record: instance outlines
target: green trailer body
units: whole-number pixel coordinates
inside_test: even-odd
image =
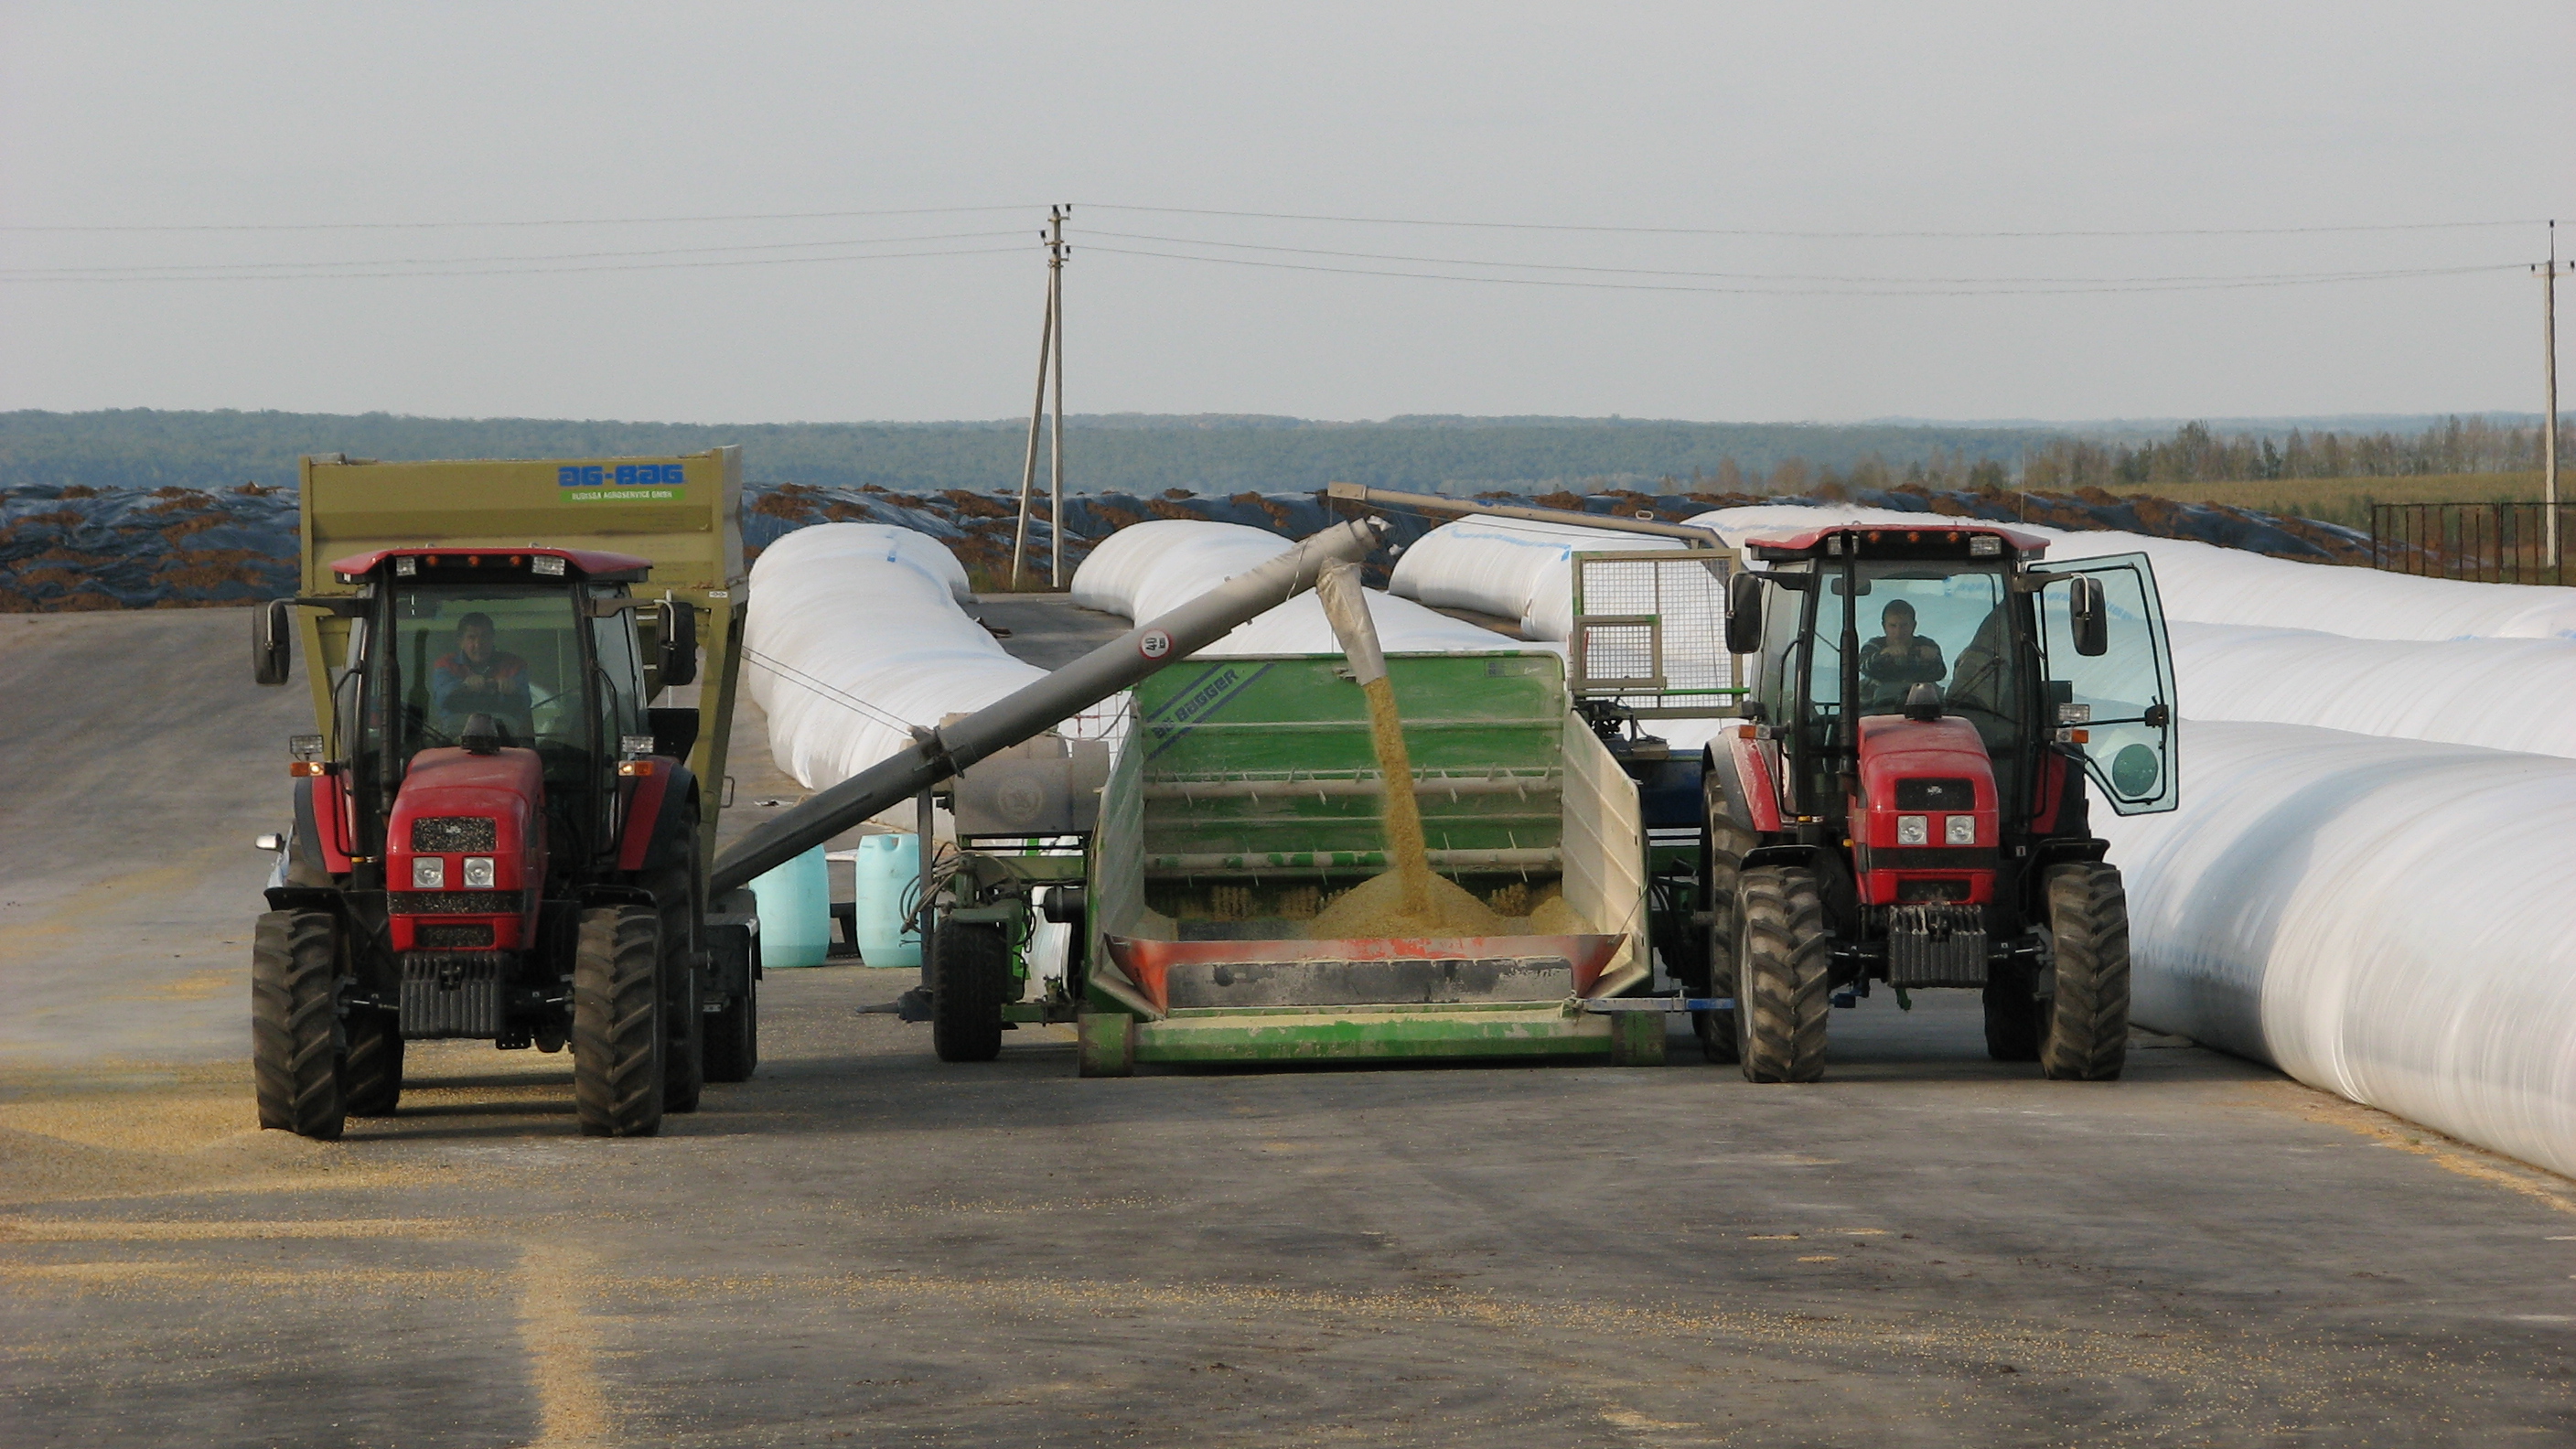
[[[1635,784],[1570,706],[1561,663],[1553,653],[1501,652],[1389,656],[1433,869],[1512,918],[1559,893],[1573,918],[1552,935],[1312,940],[1307,925],[1334,895],[1387,870],[1377,769],[1363,694],[1339,654],[1195,659],[1138,685],[1130,728],[1111,771],[1090,851],[1084,1070],[1116,1073],[1140,1062],[1252,1062],[1570,1056],[1639,1061],[1660,1053],[1662,1016],[1598,1009],[1648,979],[1646,855]]]

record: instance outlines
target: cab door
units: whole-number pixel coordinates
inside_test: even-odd
[[[2098,791],[2121,816],[2172,811],[2179,803],[2176,690],[2166,628],[2151,564],[2146,555],[2135,553],[2029,565],[2027,572],[2040,578],[2037,599],[2042,663],[2060,739],[2082,733],[2079,748]],[[2089,657],[2078,652],[2071,608],[2073,590],[2064,580],[2087,577],[2100,583],[2106,615],[2106,651]]]

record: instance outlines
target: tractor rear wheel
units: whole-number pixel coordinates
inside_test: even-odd
[[[1747,1079],[1756,1082],[1815,1082],[1824,1072],[1829,1014],[1831,943],[1815,873],[1806,869],[1765,867],[1741,872],[1737,893],[1736,1021],[1740,1064]]]
[[[2043,1013],[2045,1023],[2038,1054],[2045,1076],[2051,1079],[2105,1081],[2118,1078],[2124,1066],[2130,1001],[2129,927],[2124,885],[2116,868],[2100,862],[2056,866],[2047,872],[2044,885],[2055,959],[2055,989]]]
[[[397,1012],[375,1007],[353,1007],[345,1021],[347,1051],[342,1070],[342,1090],[347,1112],[357,1117],[389,1117],[395,1115],[402,1079],[404,1044]]]
[[[255,926],[252,972],[252,1015],[255,1086],[260,1125],[324,1141],[341,1137],[347,1116],[341,1086],[342,1033],[337,1011],[338,967],[335,920],[329,912],[274,911],[261,914]]]
[[[707,1016],[704,1023],[704,1069],[707,1082],[734,1083],[752,1080],[758,1061],[758,969],[756,957],[752,969],[745,974],[743,992],[719,1012]]]
[[[667,818],[644,871],[641,883],[652,896],[659,919],[663,967],[662,990],[667,1038],[664,1049],[665,1111],[682,1114],[697,1111],[707,1078],[704,1059],[704,1019],[700,1011],[705,911],[698,867],[699,851],[693,811]]]
[[[934,927],[931,972],[933,1044],[939,1059],[950,1062],[991,1061],[999,1055],[1003,1025],[1002,1009],[1009,979],[1009,945],[999,925],[941,922]]]
[[[598,1136],[649,1136],[659,1131],[664,1111],[664,1052],[666,1044],[659,921],[652,907],[611,906],[581,912],[574,972],[573,1048],[576,1108],[583,1134]]]

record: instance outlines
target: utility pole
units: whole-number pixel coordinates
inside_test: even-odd
[[[2559,546],[2557,437],[2559,424],[2555,351],[2554,284],[2559,267],[2555,243],[2555,219],[2548,222],[2549,250],[2547,263],[2540,269],[2544,284],[2545,385],[2546,401],[2543,447],[2544,537],[2553,579],[2563,583]]]
[[[1064,531],[1062,522],[1064,470],[1063,453],[1064,409],[1062,279],[1067,250],[1063,240],[1063,224],[1070,211],[1069,205],[1051,207],[1050,268],[1050,298],[1054,355],[1054,402],[1051,426],[1050,587],[1060,591],[1065,587],[1062,576]]]
[[[1012,563],[1011,587],[1018,589],[1024,567],[1041,422],[1048,417],[1048,386],[1052,375],[1055,391],[1050,462],[1051,588],[1062,588],[1062,409],[1063,403],[1061,297],[1062,268],[1068,250],[1063,242],[1063,224],[1071,208],[1067,205],[1051,206],[1049,227],[1039,235],[1049,251],[1049,273],[1036,388],[1027,440]]]

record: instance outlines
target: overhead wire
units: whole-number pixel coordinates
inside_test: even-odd
[[[1162,207],[1094,202],[1083,204],[1091,210],[1352,224],[1502,230],[1825,240],[2139,238],[2177,236],[2272,236],[2533,227],[2547,225],[2545,218],[2392,223],[2365,223],[2275,227],[2206,227],[2032,230],[1846,230],[1682,227],[1488,221]]]
[[[2520,263],[2298,272],[2121,276],[1909,276],[1868,273],[1738,271],[1428,255],[1096,230],[1087,237],[1151,244],[1140,248],[1084,240],[1086,249],[1120,256],[1410,280],[1726,295],[1893,297],[2104,294],[2287,287],[2513,271]],[[754,267],[995,255],[1024,251],[1024,246],[836,251],[1016,236],[1014,228],[901,236],[445,257],[405,257],[331,261],[190,262],[0,267],[0,282],[80,284],[472,277]],[[1900,239],[1949,238],[2086,238],[2400,233],[2537,225],[2519,221],[2392,222],[2283,227],[2103,229],[2047,231],[1815,230],[1474,221],[1089,203],[1089,210],[1143,214],[1616,236]],[[10,225],[0,232],[310,232],[743,222],[990,213],[1021,207],[968,207],[717,214],[652,218],[566,218],[496,221],[123,225]],[[1405,269],[1279,260],[1288,257],[1397,264]],[[1210,251],[1263,253],[1263,257],[1206,255]],[[749,251],[798,255],[738,256]]]
[[[899,733],[908,734],[915,727],[912,723],[774,657],[745,645],[743,651],[745,658],[773,672],[782,679],[824,699],[867,717]]]
[[[0,232],[158,233],[177,232],[269,232],[480,229],[621,225],[655,225],[758,221],[782,221],[967,214],[1033,210],[1024,204],[983,206],[605,218],[599,217],[473,221],[269,223],[105,224],[0,224]]]
[[[1518,261],[1378,253],[1094,230],[1084,235],[1167,244],[1432,265],[1624,275],[1685,277],[1754,281],[1824,282],[1893,285],[1937,285],[1986,286],[2019,285],[2059,286],[2314,281],[2369,279],[2388,274],[2383,271],[2278,273],[2125,277],[2061,277],[2039,276],[1965,277],[1739,272]],[[2520,263],[2497,263],[2496,268]]]
[[[2523,263],[2502,263],[2320,275],[2293,274],[2244,280],[2171,284],[2151,283],[2049,287],[1734,287],[1668,283],[1593,281],[1562,278],[1487,276],[1335,266],[1240,257],[1219,257],[1089,244],[1084,250],[1095,253],[1331,274],[1572,289],[1766,296],[1847,296],[1851,297],[2064,295],[2235,290],[2521,270]]]
[[[531,275],[558,275],[630,271],[757,267],[920,258],[993,255],[1024,252],[1023,245],[924,251],[861,253],[837,256],[782,257],[525,267],[471,267],[399,270],[278,272],[251,274],[124,275],[18,275],[0,272],[0,282],[100,284],[184,282],[238,282],[336,280],[414,277],[465,277]],[[353,266],[382,266],[378,263],[349,263]]]
[[[687,247],[497,255],[472,257],[392,257],[345,261],[319,261],[137,264],[42,268],[0,268],[0,275],[99,275],[144,272],[202,272],[341,268],[361,266],[456,265],[508,262],[564,261],[758,251],[777,251],[830,247],[890,245],[962,240],[981,240],[1022,235],[1022,229],[1015,229],[875,238],[841,238],[794,242],[744,243]]]

